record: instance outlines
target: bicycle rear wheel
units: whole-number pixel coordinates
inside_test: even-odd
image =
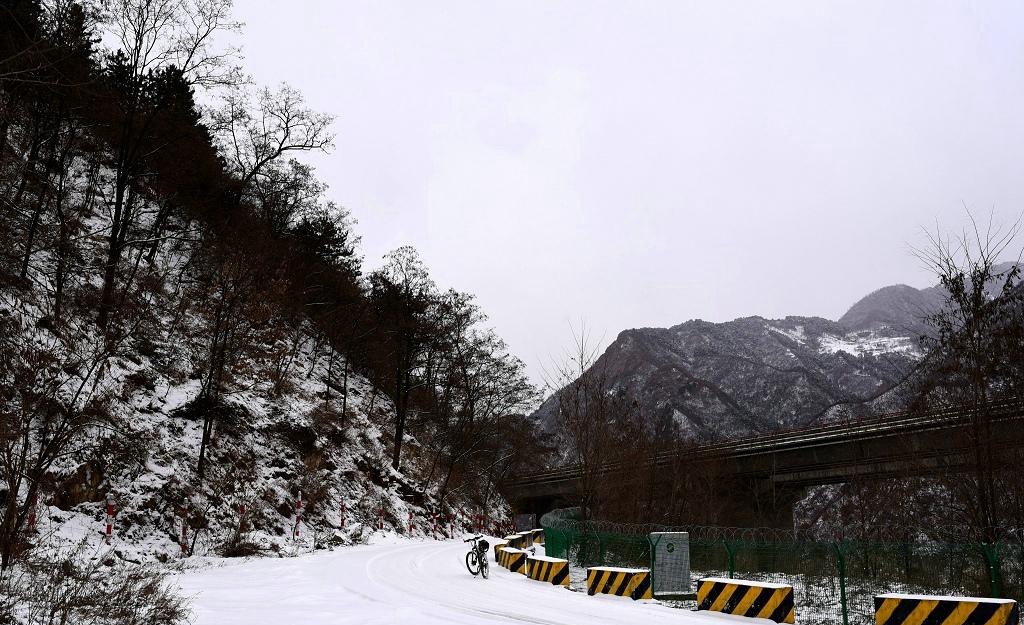
[[[487,579],[489,574],[489,564],[487,559],[484,555],[483,557],[477,557],[480,564],[480,570],[481,576],[485,579]]]
[[[480,568],[481,566],[477,554],[475,550],[472,550],[466,554],[466,565],[470,573],[475,576],[480,572]]]

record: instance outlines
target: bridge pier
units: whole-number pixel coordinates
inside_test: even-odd
[[[798,487],[779,486],[768,480],[750,480],[748,485],[751,517],[748,522],[734,523],[741,527],[764,527],[780,529],[793,529],[795,521],[794,513],[796,504],[802,499],[806,489]]]

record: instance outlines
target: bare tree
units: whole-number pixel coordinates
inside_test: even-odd
[[[619,437],[616,430],[623,415],[623,405],[614,394],[604,362],[599,359],[597,349],[587,329],[584,325],[578,332],[574,330],[573,334],[575,341],[572,350],[562,363],[556,363],[551,371],[546,372],[546,385],[556,398],[558,421],[567,459],[579,469],[578,488],[581,509],[586,516],[597,510],[604,471],[613,459]]]
[[[329,129],[333,120],[331,116],[315,112],[306,107],[301,93],[288,85],[281,85],[274,91],[264,87],[252,94],[248,89],[237,87],[228,92],[221,107],[213,112],[214,130],[230,168],[239,181],[236,201],[240,203],[248,194],[268,193],[275,181],[285,177],[283,170],[272,166],[287,153],[307,151],[328,151],[333,145],[333,137]],[[291,179],[309,179],[301,165],[293,163]],[[255,107],[249,105],[255,99]]]
[[[0,569],[6,569],[15,553],[18,538],[33,500],[39,491],[41,481],[56,461],[70,454],[89,432],[104,427],[113,427],[106,409],[111,393],[102,367],[109,355],[107,342],[85,338],[68,340],[32,331],[21,322],[9,318],[3,321],[0,343],[0,378],[11,381],[0,394],[0,471],[6,493],[0,524]]]
[[[96,323],[105,329],[114,306],[118,266],[143,208],[139,185],[147,173],[144,166],[146,159],[166,146],[167,137],[156,138],[152,134],[154,122],[168,106],[156,96],[165,92],[160,83],[169,80],[180,80],[187,86],[225,84],[239,75],[232,62],[236,55],[232,49],[219,50],[214,46],[217,32],[236,30],[240,26],[230,20],[231,1],[227,0],[114,0],[108,4],[103,17],[109,36],[119,43],[119,49],[109,57],[107,72],[115,78],[120,92],[120,119],[117,128],[112,128],[113,150],[112,158],[113,190],[110,202],[110,222],[99,312]]]
[[[382,331],[378,337],[380,341],[380,361],[378,365],[378,379],[394,402],[396,414],[392,466],[397,469],[400,465],[402,445],[408,416],[412,405],[412,395],[424,382],[416,375],[423,365],[424,356],[430,344],[430,336],[433,331],[431,319],[436,301],[436,288],[418,254],[413,247],[401,247],[388,254],[385,266],[370,275],[370,295],[374,313]]]
[[[526,378],[523,363],[509,353],[506,345],[495,333],[482,325],[487,318],[465,293],[449,290],[439,296],[433,338],[427,350],[422,377],[425,390],[421,402],[428,420],[422,427],[432,436],[430,447],[433,451],[431,478],[437,469],[439,480],[438,498],[443,502],[450,490],[471,483],[488,491],[507,469],[533,450],[526,430],[518,425],[537,398],[536,390]],[[457,479],[471,474],[488,477],[486,481]],[[475,493],[482,502],[488,501],[490,492]],[[513,444],[513,439],[521,436],[527,440]]]
[[[240,31],[242,24],[231,18],[233,0],[113,0],[105,3],[101,16],[109,33],[118,43],[120,52],[126,55],[129,67],[136,82],[148,74],[172,65],[180,70],[190,84],[207,87],[236,85],[241,78],[237,63],[241,51],[236,47],[223,45],[217,39],[223,33]]]
[[[935,336],[922,339],[932,364],[918,403],[965,407],[970,417],[971,481],[962,485],[961,500],[965,505],[966,519],[983,541],[994,541],[1002,522],[997,485],[998,460],[993,436],[991,404],[1000,394],[1007,367],[1016,358],[1008,358],[1009,340],[1004,328],[1008,309],[1020,306],[1018,283],[1021,270],[1019,253],[1013,264],[1000,263],[1014,244],[1021,228],[1019,220],[1008,227],[1000,227],[990,218],[987,224],[980,224],[969,214],[972,227],[951,238],[938,229],[928,234],[928,245],[915,253],[937,277],[946,293],[946,305],[927,319],[935,330]],[[1019,338],[1021,327],[1012,332]]]

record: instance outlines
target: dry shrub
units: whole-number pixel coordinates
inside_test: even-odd
[[[27,552],[0,575],[0,622],[27,625],[40,625],[54,623],[82,625],[176,625],[187,622],[190,613],[187,600],[168,586],[165,573],[153,567],[119,561],[110,551],[87,553],[83,544],[73,549],[37,548]]]

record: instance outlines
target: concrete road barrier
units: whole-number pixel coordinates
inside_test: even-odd
[[[875,608],[875,621],[877,625],[921,625],[933,623],[940,623],[944,625],[1019,625],[1019,610],[1016,601],[1008,599],[999,599],[913,595],[892,593],[879,595],[874,598]]]
[[[523,550],[515,548],[503,547],[499,552],[499,557],[498,564],[503,567],[511,571],[525,575],[527,574],[527,552]]]
[[[523,538],[521,534],[514,534],[506,536],[501,540],[504,540],[509,548],[517,548],[515,549],[523,548]]]
[[[794,594],[792,586],[788,585],[720,578],[703,578],[697,581],[697,610],[706,610],[754,618],[763,618],[779,623],[795,624]]]
[[[494,555],[494,559],[496,563],[499,561],[499,553],[500,549],[507,546],[507,542],[495,542],[493,549]]]
[[[587,595],[606,594],[629,597],[635,600],[652,598],[652,591],[650,571],[646,569],[635,569],[611,567],[588,567],[587,572]]]
[[[527,575],[530,579],[568,587],[570,582],[568,561],[563,559],[541,556],[527,556],[527,563],[528,570]]]

